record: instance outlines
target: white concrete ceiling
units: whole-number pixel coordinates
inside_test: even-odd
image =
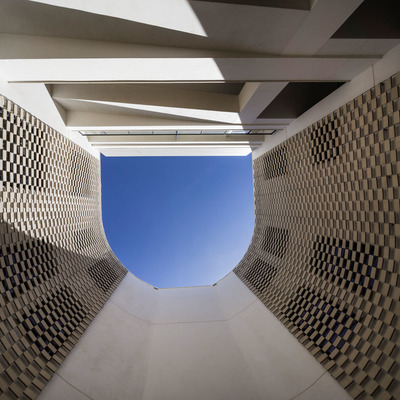
[[[331,39],[332,35],[361,4],[363,0],[318,0],[314,1],[272,0],[245,2],[238,1],[138,0],[0,0],[0,76],[13,85],[46,86],[48,95],[52,98],[66,126],[71,130],[105,130],[136,129],[143,127],[168,128],[176,130],[196,127],[200,129],[215,128],[281,129],[291,122],[291,118],[258,118],[263,111],[290,82],[347,82],[362,72],[398,43],[399,39]]]

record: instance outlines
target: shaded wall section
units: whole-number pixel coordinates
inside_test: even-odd
[[[400,253],[400,102],[399,97],[400,73],[372,88],[254,161],[256,221],[254,237],[247,253],[234,271],[242,280],[290,331],[355,398],[400,399],[399,343]]]
[[[103,230],[100,212],[100,165],[98,160],[40,121],[5,98],[0,97],[0,172],[1,176],[0,231],[0,399],[35,399],[61,363],[127,272],[109,248]]]

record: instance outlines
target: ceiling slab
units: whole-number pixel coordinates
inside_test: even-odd
[[[223,3],[235,5],[242,5],[263,7],[282,8],[290,9],[307,10],[311,9],[311,0],[190,0],[191,3],[198,1],[218,3]]]
[[[58,120],[65,123],[65,130],[179,130],[283,129],[299,115],[338,87],[337,83],[350,81],[378,61],[397,39],[331,38],[358,8],[363,0],[113,0],[0,0],[0,74],[5,84],[22,93],[27,87],[41,87],[47,102],[52,101],[52,112],[59,113]]]
[[[363,0],[318,0],[314,5],[311,12],[308,15],[291,40],[281,53],[283,55],[312,55],[316,53],[357,7],[361,4]]]
[[[24,0],[0,0],[0,24],[2,32],[26,35],[101,41],[105,42],[124,43],[196,49],[253,52],[265,54],[279,54],[295,34],[310,11],[303,10],[257,7],[245,5],[232,6],[228,4],[205,2],[190,3],[185,0],[155,0],[147,1],[125,0],[113,1],[105,0],[87,1],[82,0],[48,1],[48,3],[64,5],[59,7],[43,3]],[[197,28],[193,30],[191,19]],[[141,13],[147,18],[138,18]],[[126,7],[129,12],[123,12]],[[187,14],[189,18],[183,18]],[[137,2],[137,7],[133,6]]]
[[[297,118],[314,105],[338,88],[344,83],[342,82],[325,82],[321,83],[311,82],[290,82],[276,97],[266,108],[260,115],[259,118]]]
[[[166,29],[188,33],[193,35],[206,36],[201,24],[189,4],[187,0],[170,0],[167,2],[163,0],[146,0],[145,2],[141,0],[122,0],[110,2],[109,0],[29,0],[32,2],[46,4],[63,8],[77,10],[93,14],[104,15],[116,18]]]
[[[332,36],[332,38],[400,38],[400,2],[397,0],[365,0],[340,27]]]
[[[317,55],[328,56],[340,55],[359,56],[371,55],[380,56],[385,54],[400,43],[400,39],[381,39],[347,38],[336,38],[334,39],[329,39],[321,49],[317,53]]]

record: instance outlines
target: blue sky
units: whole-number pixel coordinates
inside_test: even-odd
[[[251,154],[246,157],[101,157],[102,195],[103,222],[107,238],[111,247],[121,262],[137,277],[157,287],[197,286],[213,284],[232,270],[240,260],[246,251],[252,237],[254,226],[254,208]]]

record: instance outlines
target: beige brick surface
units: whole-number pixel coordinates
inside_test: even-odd
[[[355,398],[400,399],[399,305],[400,245],[400,212],[399,201],[400,151],[399,98],[400,74],[397,74],[358,97],[254,161],[256,219],[255,234],[247,253],[234,271],[243,281]]]
[[[5,98],[0,97],[0,277],[0,399],[35,399],[126,273],[125,269],[114,256],[105,239],[100,216],[100,168],[99,161],[40,121]]]

